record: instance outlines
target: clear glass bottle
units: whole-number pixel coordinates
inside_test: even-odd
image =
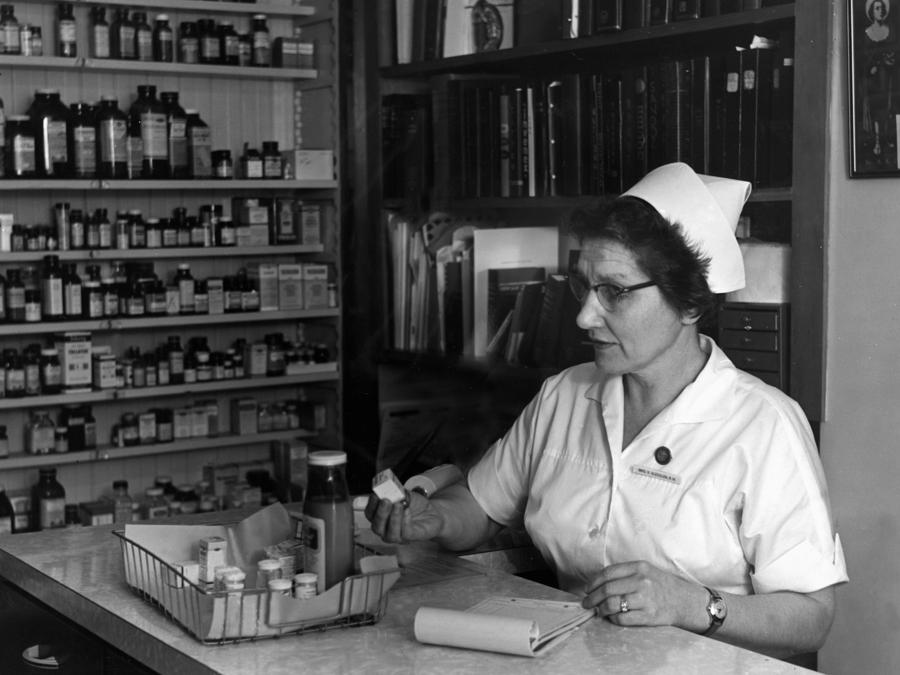
[[[42,300],[41,309],[43,318],[51,320],[61,320],[65,315],[63,274],[58,255],[49,255],[44,257],[44,262],[41,286],[41,294]]]
[[[171,384],[184,384],[185,354],[180,342],[179,336],[168,336],[167,352],[169,367],[169,375]]]
[[[308,454],[308,488],[303,507],[305,531],[316,534],[307,538],[305,570],[319,575],[320,591],[327,589],[354,573],[354,550],[353,515],[345,473],[347,457],[344,451],[316,451]]]
[[[195,289],[195,281],[190,271],[190,263],[180,263],[174,280],[179,289],[180,307],[180,313],[185,314],[193,314],[195,311],[195,301],[194,297]]]
[[[199,63],[199,56],[200,48],[196,22],[185,21],[181,23],[179,27],[178,52],[178,58],[179,62],[193,64]]]
[[[37,410],[32,413],[30,421],[28,425],[26,437],[26,449],[30,454],[39,455],[49,454],[55,451],[55,430],[56,426],[51,419],[46,410]]]
[[[252,20],[251,36],[252,38],[252,65],[266,67],[271,65],[271,50],[269,30],[267,24],[267,18],[265,14],[254,14]]]
[[[50,467],[39,469],[39,479],[32,492],[33,498],[33,512],[35,529],[41,530],[65,527],[65,491],[63,487],[57,480],[57,469]]]
[[[111,58],[111,33],[110,26],[106,19],[106,9],[102,6],[93,6],[90,11],[91,22],[90,45],[90,52],[92,57],[98,59],[107,59]]]
[[[225,65],[239,65],[239,37],[232,23],[228,21],[222,21],[219,25],[218,30],[219,34],[221,62]]]
[[[211,132],[208,126],[201,118],[198,111],[194,109],[188,109],[184,112],[188,115],[186,124],[189,178],[209,178],[213,176]]]
[[[113,483],[114,524],[124,524],[132,521],[133,500],[128,491],[129,486],[127,480],[115,480]]]
[[[156,87],[152,85],[138,85],[138,97],[131,107],[129,115],[131,123],[139,126],[142,145],[142,161],[141,178],[162,179],[169,177],[169,170],[167,129],[165,108],[156,97]]]
[[[17,268],[10,268],[7,275],[8,277],[6,287],[6,299],[7,319],[11,322],[19,323],[25,321],[25,289],[21,279],[21,270]]]
[[[77,57],[77,27],[72,3],[68,2],[63,2],[58,5],[57,38],[57,55],[63,57]]]
[[[189,178],[187,125],[187,113],[179,104],[179,93],[174,91],[167,91],[160,94],[161,101],[165,111],[167,123],[169,177],[176,179]]]

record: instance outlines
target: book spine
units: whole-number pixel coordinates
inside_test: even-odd
[[[692,95],[694,87],[694,64],[692,59],[685,59],[676,62],[676,93],[678,109],[677,120],[678,131],[677,136],[677,153],[678,161],[686,163],[698,170],[703,167],[695,164],[694,149],[695,142],[693,120],[693,100]]]
[[[563,193],[563,178],[562,174],[563,162],[562,158],[564,146],[563,138],[562,95],[562,81],[555,80],[549,83],[546,90],[547,124],[547,173],[548,177],[546,195],[551,196],[557,196]]]
[[[780,47],[776,59],[777,67],[773,68],[771,120],[770,127],[770,185],[780,187],[789,186],[792,182],[793,114],[794,78],[793,53],[783,54]]]
[[[648,4],[648,16],[650,25],[660,25],[669,23],[671,20],[672,0],[645,0]]]
[[[622,184],[627,187],[633,185],[647,173],[647,97],[645,67],[639,66],[623,70],[622,77],[623,104],[622,109]]]
[[[623,4],[623,29],[633,29],[645,27],[649,25],[647,0],[629,0]]]
[[[593,12],[592,29],[594,33],[614,32],[622,30],[624,25],[623,8],[623,0],[586,0],[587,4],[593,8]]]
[[[692,143],[690,164],[697,171],[701,173],[710,173],[709,162],[710,103],[709,74],[709,56],[701,56],[693,59],[693,77],[692,88],[690,92],[691,106],[691,113]]]
[[[500,89],[498,97],[499,139],[499,193],[501,197],[509,197],[511,188],[510,179],[510,134],[511,130],[510,121],[510,96],[508,88],[504,85]]]
[[[736,178],[740,175],[741,161],[741,95],[743,87],[741,81],[741,52],[734,50],[726,54],[725,62],[724,101],[724,117],[721,144],[722,142],[723,159],[722,176]]]
[[[740,160],[738,177],[743,180],[754,181],[758,119],[757,115],[758,83],[758,49],[748,49],[740,52],[741,76],[741,105],[739,142],[740,146]]]
[[[620,75],[616,73],[603,76],[604,100],[603,118],[604,160],[605,171],[603,185],[605,193],[618,194],[623,191],[621,166],[622,150],[622,80]]]
[[[525,174],[526,196],[532,197],[537,196],[538,177],[537,172],[537,147],[536,143],[537,133],[537,113],[538,109],[535,98],[535,85],[528,85],[525,90],[526,100],[525,105],[523,147],[525,160],[524,164]]]
[[[663,67],[661,63],[651,63],[646,66],[647,78],[647,169],[651,170],[667,162],[665,151],[664,135],[665,131],[664,117],[665,113],[664,98]]]
[[[524,136],[527,132],[526,126],[526,113],[525,88],[517,85],[513,90],[510,100],[511,107],[510,116],[512,123],[510,133],[510,170],[511,182],[510,197],[524,197],[526,193],[525,172],[525,159],[523,141]]]
[[[673,0],[672,17],[674,21],[690,20],[700,18],[701,14],[701,0]]]
[[[587,103],[583,95],[583,83],[588,77],[577,73],[564,75],[561,84],[561,104],[562,148],[559,154],[561,165],[561,193],[570,196],[581,195],[584,189],[584,179],[588,154],[585,150],[588,137],[588,130],[585,121],[587,114]]]
[[[605,103],[601,75],[594,75],[590,77],[591,97],[590,142],[590,173],[588,195],[598,195],[604,193],[605,165],[605,151],[604,146],[606,140],[603,133],[603,123]]]
[[[775,53],[774,49],[766,48],[753,50],[757,53],[756,66],[757,79],[756,86],[756,97],[754,114],[756,121],[756,135],[753,148],[754,156],[752,182],[757,186],[767,186],[771,183],[769,154],[771,147],[772,100]]]
[[[712,175],[724,176],[725,164],[724,157],[725,127],[726,57],[724,53],[713,53],[708,56],[709,105],[708,116],[708,147],[707,152],[708,172]]]
[[[462,164],[461,168],[462,190],[463,197],[474,197],[478,195],[480,172],[478,157],[479,129],[476,93],[473,87],[466,85],[461,85],[462,119]]]

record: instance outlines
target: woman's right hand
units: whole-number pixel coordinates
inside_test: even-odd
[[[427,498],[416,492],[409,492],[409,505],[405,508],[402,503],[392,503],[388,500],[378,498],[374,493],[370,495],[365,510],[365,516],[370,521],[373,532],[389,543],[402,543],[432,539],[440,534],[444,523],[442,514]]]

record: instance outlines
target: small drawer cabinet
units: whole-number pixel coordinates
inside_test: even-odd
[[[767,383],[788,392],[789,357],[788,353],[789,333],[788,326],[789,304],[733,303],[726,303],[721,306],[718,318],[718,344],[737,367],[758,377]]]

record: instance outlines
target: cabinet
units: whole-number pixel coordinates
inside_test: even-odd
[[[718,318],[718,343],[737,367],[751,373],[769,384],[789,392],[788,351],[786,337],[789,333],[789,308],[787,304],[737,303],[725,303],[720,310]]]
[[[301,437],[331,446],[340,440],[342,427],[341,314],[337,285],[341,277],[340,239],[343,196],[337,163],[313,174],[298,150],[330,151],[335,158],[341,154],[338,4],[323,0],[303,3],[146,0],[138,5],[122,0],[74,3],[78,56],[55,56],[56,1],[15,3],[17,21],[43,27],[44,56],[0,55],[0,92],[7,114],[25,114],[37,89],[56,88],[66,104],[114,96],[125,113],[135,98],[138,85],[151,84],[161,91],[178,91],[182,108],[196,109],[210,128],[213,149],[229,149],[235,159],[236,179],[135,180],[30,178],[0,180],[0,212],[13,215],[15,224],[55,227],[54,204],[65,203],[87,215],[102,207],[114,221],[118,211],[139,210],[144,218],[168,219],[178,207],[195,217],[212,205],[236,223],[248,224],[251,217],[240,208],[247,201],[294,203],[298,220],[300,205],[314,206],[320,220],[318,241],[276,240],[273,232],[233,245],[142,247],[112,248],[0,251],[0,272],[33,267],[39,275],[45,255],[54,254],[85,278],[87,265],[97,265],[105,278],[117,264],[154,275],[170,286],[179,265],[188,264],[194,279],[224,279],[259,265],[325,265],[329,273],[315,304],[302,296],[288,306],[283,297],[265,309],[231,312],[152,315],[127,313],[62,321],[0,323],[0,347],[21,353],[30,343],[44,345],[62,332],[88,332],[92,347],[105,347],[121,361],[130,348],[149,355],[174,335],[186,349],[191,338],[205,336],[210,352],[224,353],[238,341],[260,342],[269,334],[281,334],[291,343],[325,344],[328,356],[303,357],[275,376],[257,376],[233,377],[214,368],[212,376],[181,384],[97,388],[97,381],[78,392],[0,399],[0,424],[6,425],[10,439],[10,457],[0,459],[0,476],[9,490],[32,485],[36,466],[106,463],[104,470],[60,473],[72,502],[95,499],[108,488],[107,476],[131,477],[132,494],[139,496],[154,477],[146,471],[173,469],[189,482],[198,480],[203,462],[268,458],[269,442]],[[104,6],[110,19],[114,9],[146,11],[152,25],[155,15],[166,14],[177,38],[180,24],[205,19],[232,22],[239,32],[249,31],[254,15],[265,14],[271,39],[296,37],[315,46],[314,68],[229,66],[207,63],[158,62],[94,58],[89,48],[90,9]],[[217,403],[219,429],[175,438],[173,442],[118,446],[112,433],[124,413],[196,407],[199,400]],[[65,405],[90,405],[97,422],[97,449],[36,456],[25,451],[23,428],[33,410],[48,410],[54,420]],[[251,397],[262,403],[308,402],[322,405],[327,415],[296,425],[238,430],[231,420],[232,399]],[[281,178],[250,178],[240,175],[237,159],[247,146],[259,149],[265,141],[277,141],[291,169]],[[184,455],[184,462],[173,464],[124,462],[134,457],[158,457],[170,454]],[[258,212],[274,232],[274,208]],[[105,482],[94,484],[95,472]]]
[[[759,222],[775,226],[767,233],[777,241],[791,242],[791,326],[785,339],[792,347],[787,370],[791,393],[814,423],[822,419],[824,314],[823,310],[826,177],[826,70],[830,15],[829,4],[811,0],[782,3],[764,3],[762,8],[566,39],[549,39],[495,51],[400,64],[386,63],[384,37],[358,33],[357,44],[362,55],[355,62],[354,74],[366,96],[356,98],[357,118],[369,120],[369,124],[356,130],[355,142],[363,151],[364,165],[355,171],[356,182],[369,188],[361,202],[367,223],[378,223],[382,206],[380,129],[377,103],[380,97],[396,93],[430,94],[434,107],[434,186],[426,195],[426,208],[488,211],[516,224],[558,222],[564,213],[597,193],[583,190],[580,195],[552,194],[537,197],[473,196],[471,190],[453,190],[451,181],[457,181],[450,159],[465,141],[447,130],[455,128],[442,106],[442,87],[450,80],[506,77],[560,79],[573,73],[651,65],[667,59],[683,59],[714,49],[729,49],[736,44],[748,44],[752,35],[778,32],[792,39],[794,68],[792,173],[786,186],[756,188],[746,209]],[[363,316],[354,317],[354,332],[389,334],[384,324],[391,306],[387,295]],[[371,25],[381,19],[379,36],[390,35],[389,14],[360,1],[353,8],[366,19],[355,18],[355,25]],[[377,361],[386,342],[362,345],[372,363]],[[382,232],[370,231],[369,247],[361,243],[359,251],[381,245]],[[356,371],[362,376],[371,377],[366,364]],[[382,67],[375,67],[380,55]]]

